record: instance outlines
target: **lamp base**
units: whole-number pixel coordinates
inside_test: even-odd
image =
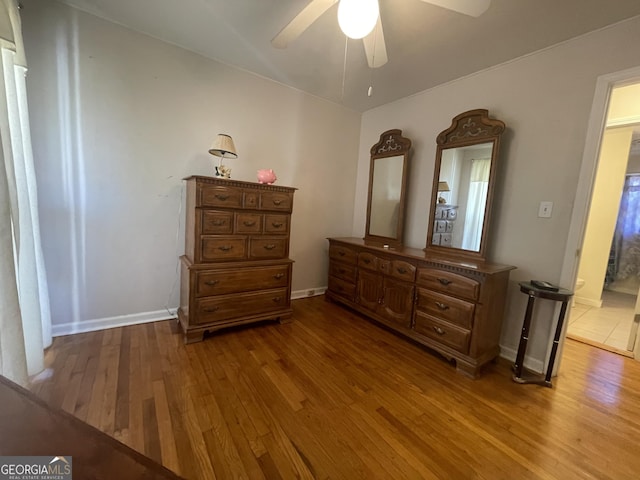
[[[217,178],[221,178],[230,179],[231,177],[230,178],[231,169],[227,167],[224,165],[214,166],[215,170],[215,177]]]

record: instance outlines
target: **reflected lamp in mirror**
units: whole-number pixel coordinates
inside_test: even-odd
[[[394,129],[382,133],[378,142],[370,150],[371,155],[366,227],[364,241],[369,244],[376,244],[384,246],[402,246],[406,200],[406,187],[408,175],[408,162],[411,140],[402,136],[402,130]]]
[[[214,140],[210,149],[208,150],[211,155],[218,157],[218,165],[214,166],[215,170],[215,177],[220,178],[230,178],[231,169],[221,163],[224,158],[229,158],[233,159],[237,158],[237,152],[232,137],[226,134],[218,134]]]
[[[439,181],[438,184],[438,193],[445,192],[450,192],[449,184],[445,181]],[[442,196],[438,196],[438,203],[443,204],[447,203],[446,199]]]
[[[480,261],[486,261],[487,240],[489,229],[499,156],[500,138],[505,129],[505,125],[502,121],[490,118],[487,109],[477,109],[465,112],[453,118],[451,126],[437,136],[437,147],[427,244],[425,249],[428,253]]]

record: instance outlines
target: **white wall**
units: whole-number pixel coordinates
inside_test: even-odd
[[[493,117],[503,120],[508,125],[503,141],[490,240],[489,258],[495,262],[517,266],[517,270],[512,272],[501,345],[503,355],[514,359],[527,297],[519,291],[518,282],[533,279],[544,279],[558,284],[562,266],[596,81],[599,76],[640,65],[638,51],[627,46],[640,44],[640,17],[589,34],[557,46],[452,82],[367,112],[363,115],[354,221],[354,231],[360,235],[366,209],[368,164],[368,150],[378,139],[380,132],[398,127],[414,142],[405,236],[407,245],[420,248],[425,246],[437,134],[449,126],[452,118],[463,111],[486,107]],[[528,364],[539,370],[545,360],[552,324],[552,307],[549,302],[538,302],[528,350]],[[539,201],[553,201],[552,218],[537,218]]]
[[[240,158],[226,161],[234,179],[255,181],[257,168],[273,168],[278,176],[277,184],[297,187],[293,210],[290,257],[294,259],[293,290],[303,292],[327,285],[327,236],[349,234],[351,230],[361,114],[262,78],[229,67],[54,2],[42,0],[25,0],[22,14],[29,73],[27,81],[45,257],[51,294],[54,332],[63,333],[113,324],[167,318],[164,308],[178,305],[176,258],[183,252],[182,178],[194,174],[211,175],[214,158],[206,152],[216,133],[227,133],[233,136]]]

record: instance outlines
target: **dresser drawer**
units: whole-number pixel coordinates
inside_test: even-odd
[[[240,212],[236,214],[235,229],[235,233],[239,234],[243,234],[262,233],[262,224],[263,216],[260,214]]]
[[[358,255],[356,250],[337,244],[331,244],[329,250],[329,254],[330,258],[338,260],[355,265],[357,263],[357,259]]]
[[[446,271],[427,267],[420,267],[417,272],[417,284],[428,289],[465,298],[476,301],[479,297],[480,291],[480,282],[461,275]]]
[[[337,277],[349,282],[355,283],[356,277],[356,267],[353,265],[346,264],[339,262],[331,261],[329,267],[329,275]]]
[[[242,207],[243,201],[243,195],[241,190],[233,187],[217,186],[202,185],[200,191],[199,206],[225,207],[230,208],[238,208]]]
[[[330,275],[328,281],[328,288],[333,294],[341,296],[346,298],[351,301],[354,301],[356,288],[355,284],[344,280],[339,278],[335,276]]]
[[[289,215],[271,214],[266,214],[264,217],[264,232],[267,234],[289,234]]]
[[[222,321],[240,316],[245,317],[258,314],[262,314],[288,307],[290,303],[286,288],[247,293],[244,293],[201,298],[196,300],[196,310],[197,314],[194,317],[198,324],[213,323],[217,321]]]
[[[288,237],[266,237],[251,237],[249,241],[249,259],[264,259],[283,258],[288,255]]]
[[[288,264],[265,267],[251,267],[236,269],[226,269],[211,271],[201,271],[196,273],[196,279],[195,283],[196,287],[195,297],[200,297],[225,294],[263,289],[283,288],[289,286],[290,274],[290,266]]]
[[[246,258],[246,237],[238,236],[207,236],[203,235],[201,238],[201,261],[206,262],[211,262],[237,260],[241,260]]]
[[[416,308],[430,315],[450,322],[458,325],[466,329],[471,329],[473,324],[473,317],[475,309],[475,304],[460,299],[426,290],[422,288],[418,288],[418,294]]]
[[[271,210],[291,212],[293,200],[293,195],[285,192],[262,192],[260,196],[260,208],[263,210]]]
[[[233,213],[231,212],[219,211],[206,209],[201,211],[201,234],[233,234]]]
[[[357,263],[359,267],[371,270],[377,270],[381,268],[384,270],[385,264],[381,264],[382,260],[375,255],[368,252],[360,252],[358,255],[358,261]]]
[[[251,209],[255,210],[259,209],[259,201],[260,195],[259,191],[251,189],[243,189],[243,207],[246,209]]]
[[[470,331],[459,327],[450,323],[442,321],[421,312],[416,312],[414,330],[419,334],[434,340],[442,344],[450,347],[461,353],[465,354],[468,352],[470,336]]]
[[[388,274],[395,278],[409,282],[413,282],[415,279],[416,270],[416,266],[410,263],[404,261],[398,260],[391,260]]]

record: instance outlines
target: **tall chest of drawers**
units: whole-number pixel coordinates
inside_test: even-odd
[[[350,307],[410,339],[436,351],[446,358],[455,362],[458,371],[472,377],[477,376],[483,366],[498,356],[500,338],[509,274],[514,267],[494,264],[461,262],[428,256],[421,250],[406,248],[391,249],[367,244],[360,238],[330,238],[329,243],[329,272],[327,298]]]
[[[205,332],[265,320],[289,321],[291,317],[291,288],[292,262],[288,257],[292,206],[295,188],[200,176],[186,177],[185,255],[181,257],[181,275],[179,319],[186,343],[201,341]]]

